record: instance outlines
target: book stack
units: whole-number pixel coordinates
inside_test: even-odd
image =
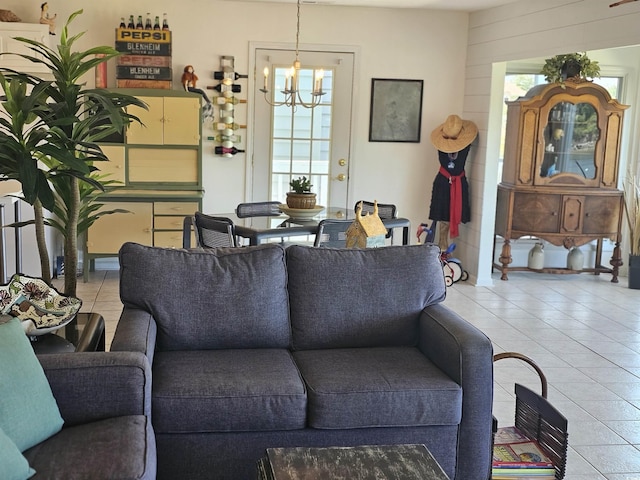
[[[549,458],[545,455],[537,442],[529,438],[515,427],[498,428],[494,439],[492,473],[492,480],[554,480],[556,472],[553,464]]]

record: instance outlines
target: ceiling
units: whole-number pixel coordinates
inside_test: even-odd
[[[514,3],[521,0],[302,0],[302,4],[313,4],[336,5],[368,7],[405,8],[414,8],[435,9],[465,11],[476,11],[507,4]],[[249,1],[267,3],[288,3],[295,4],[297,0],[244,0]],[[227,0],[230,1],[238,1],[236,0]]]

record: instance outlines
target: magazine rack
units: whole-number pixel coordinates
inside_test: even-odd
[[[538,365],[530,358],[522,354],[514,352],[505,352],[494,355],[494,362],[507,358],[517,359],[525,362],[535,369],[540,378],[542,395],[537,394],[529,389],[519,384],[515,384],[516,403],[515,414],[515,426],[525,435],[531,439],[537,441],[544,452],[551,460],[555,467],[556,473],[555,478],[559,480],[563,479],[565,475],[568,441],[568,420],[547,401],[547,379]],[[493,432],[497,432],[497,420],[494,416]]]

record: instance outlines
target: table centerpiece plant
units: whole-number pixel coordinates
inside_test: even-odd
[[[289,184],[291,188],[291,192],[287,192],[287,207],[295,209],[313,209],[316,205],[316,194],[311,191],[312,185],[305,175],[291,180]]]

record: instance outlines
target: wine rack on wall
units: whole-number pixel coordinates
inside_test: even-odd
[[[214,150],[216,155],[229,158],[239,153],[246,151],[238,148],[242,138],[238,130],[245,129],[246,125],[238,124],[236,112],[239,104],[246,104],[246,100],[237,98],[235,94],[242,92],[242,86],[236,82],[241,79],[245,79],[249,77],[235,72],[235,60],[233,56],[225,55],[220,57],[220,69],[214,72],[213,77],[220,82],[213,86],[207,86],[207,89],[217,92],[211,102],[218,107],[218,117],[216,121],[214,112],[213,135],[208,137],[208,140],[212,140],[217,144]]]

